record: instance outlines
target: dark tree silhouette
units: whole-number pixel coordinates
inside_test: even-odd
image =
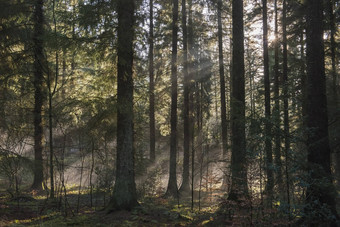
[[[117,116],[117,150],[116,173],[116,179],[113,192],[113,195],[108,208],[108,211],[119,210],[129,210],[137,205],[137,198],[135,180],[133,137],[134,130],[133,129],[133,79],[132,75],[133,57],[134,22],[134,9],[135,5],[134,0],[120,0],[117,2],[118,18],[118,66],[118,83],[117,106],[118,111]]]
[[[265,144],[266,166],[267,180],[266,189],[266,193],[268,197],[270,205],[272,200],[274,183],[273,178],[273,169],[272,144],[271,121],[270,93],[270,89],[269,66],[268,43],[268,33],[267,10],[267,0],[262,0],[263,8],[262,7],[263,25],[263,53],[264,75],[265,99],[265,133],[264,131],[265,139]]]
[[[284,127],[284,142],[285,164],[286,186],[287,202],[290,207],[290,200],[289,173],[288,169],[289,157],[290,142],[289,127],[289,119],[288,96],[288,63],[287,40],[287,0],[283,0],[282,25],[283,35],[282,33],[283,39],[283,43],[282,41],[283,49],[283,76],[282,74],[283,82],[283,87],[282,91],[283,95],[283,99]]]
[[[34,122],[34,152],[35,156],[34,171],[34,180],[31,188],[37,190],[42,190],[43,176],[43,158],[42,154],[43,148],[42,142],[43,138],[42,111],[43,104],[44,100],[44,83],[43,68],[44,64],[43,43],[43,26],[44,22],[43,7],[43,0],[36,0],[34,6],[33,22],[34,22],[33,44],[34,48],[34,87],[35,91],[34,96],[34,110],[33,114]]]
[[[177,99],[178,95],[177,86],[177,51],[178,29],[178,0],[173,0],[173,6],[172,37],[172,47],[171,70],[171,118],[170,122],[171,126],[170,143],[170,163],[169,180],[166,195],[174,197],[178,196],[177,177],[176,173],[177,141]]]
[[[220,88],[220,99],[221,105],[220,109],[221,113],[221,117],[222,139],[222,145],[223,159],[226,159],[228,146],[228,139],[227,137],[228,127],[226,111],[226,98],[225,77],[224,68],[223,43],[223,39],[222,32],[223,34],[222,25],[222,20],[221,16],[222,8],[222,0],[218,0],[217,4],[218,20],[218,38],[219,60],[219,66]],[[225,189],[227,188],[226,176],[223,177],[223,181],[222,188]]]
[[[183,40],[183,60],[184,68],[183,66],[184,82],[184,109],[183,113],[184,127],[184,149],[183,172],[183,177],[182,184],[180,188],[180,192],[186,192],[186,193],[190,191],[189,176],[189,165],[190,159],[189,161],[190,153],[190,132],[189,115],[190,111],[189,98],[190,93],[189,84],[190,82],[188,70],[188,54],[187,27],[186,4],[186,0],[182,0],[182,18]]]
[[[243,0],[232,0],[232,40],[233,44],[232,59],[232,81],[231,104],[231,130],[232,152],[231,164],[232,178],[231,191],[229,195],[229,199],[240,199],[248,194],[247,178],[245,129],[245,89],[244,66],[244,37],[243,14]]]
[[[274,142],[275,146],[274,151],[275,155],[276,177],[276,183],[278,186],[281,196],[284,194],[283,189],[282,162],[281,159],[281,138],[280,134],[281,132],[280,127],[281,123],[280,116],[280,93],[279,70],[279,52],[278,19],[278,13],[277,0],[274,1],[275,21],[275,29],[274,27],[275,32],[274,55],[274,100],[273,117],[275,124]]]
[[[154,35],[153,28],[154,30],[153,17],[153,0],[149,0],[150,14],[150,21],[149,42],[149,75],[150,79],[149,86],[149,103],[150,107],[149,112],[149,117],[150,137],[150,160],[153,164],[155,160],[155,105],[154,84]]]
[[[330,219],[327,215],[315,216],[314,213],[321,214],[321,210],[328,208],[332,214],[336,216],[336,207],[335,209],[336,194],[335,189],[332,183],[331,170],[331,163],[330,158],[331,152],[329,144],[327,105],[325,67],[324,62],[323,27],[323,6],[322,1],[314,0],[307,1],[306,14],[306,41],[307,47],[306,51],[307,69],[307,117],[306,121],[308,132],[307,142],[308,150],[308,164],[309,178],[306,197],[307,205],[305,210],[312,224],[323,224]],[[334,219],[329,224],[336,226]]]

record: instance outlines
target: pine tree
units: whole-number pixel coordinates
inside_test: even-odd
[[[228,198],[237,200],[243,198],[248,194],[247,177],[246,144],[245,131],[245,89],[244,66],[244,36],[243,13],[243,0],[232,0],[232,39],[233,43],[232,60],[232,81],[231,104],[231,135],[232,147],[231,168],[232,176],[231,191]]]
[[[330,158],[331,152],[329,144],[327,105],[325,68],[324,63],[323,25],[323,6],[322,1],[314,0],[308,0],[306,10],[306,41],[307,47],[306,51],[307,67],[307,117],[306,121],[308,132],[307,144],[308,156],[308,168],[309,180],[307,188],[306,200],[307,204],[305,211],[309,224],[314,225],[323,225],[327,223],[331,226],[336,226],[334,217],[337,216],[335,204],[336,198],[336,193],[332,182],[331,171],[331,163]],[[328,209],[333,217],[328,215],[325,209]]]
[[[222,17],[221,19],[222,5],[223,5],[221,0],[218,0],[217,4],[218,18],[218,38],[219,60],[219,66],[220,88],[220,99],[221,105],[220,109],[221,113],[221,117],[222,139],[222,145],[223,159],[226,159],[228,146],[228,137],[227,131],[228,133],[228,127],[226,109],[226,98],[225,77],[224,68],[223,43],[223,39],[222,32],[223,34],[222,25]],[[224,175],[223,180],[222,188],[226,188],[227,187],[226,176],[225,177]]]
[[[273,178],[273,172],[272,165],[273,167],[272,148],[272,143],[271,122],[271,118],[270,95],[270,90],[269,67],[268,43],[268,33],[267,10],[267,0],[262,0],[263,8],[262,7],[263,27],[263,53],[264,75],[265,99],[265,144],[266,166],[267,179],[266,190],[270,205],[271,207],[271,199],[272,201],[274,183]]]
[[[177,177],[176,166],[177,166],[176,162],[177,152],[177,101],[178,94],[177,87],[177,44],[178,36],[178,0],[173,0],[173,9],[172,14],[173,18],[172,25],[172,42],[171,75],[171,118],[170,122],[171,126],[170,143],[170,164],[169,179],[168,186],[166,194],[173,197],[178,197]]]
[[[190,191],[189,178],[189,165],[190,159],[189,161],[190,151],[190,133],[189,116],[190,110],[189,99],[190,95],[189,84],[190,82],[188,70],[188,54],[187,27],[186,4],[186,0],[182,0],[182,18],[183,40],[183,60],[184,68],[183,66],[184,84],[184,110],[183,114],[184,128],[184,143],[183,145],[184,149],[183,172],[183,177],[182,184],[179,191],[186,193]]]
[[[132,75],[133,71],[133,50],[134,28],[135,21],[134,16],[134,9],[135,5],[134,0],[120,0],[117,2],[118,18],[118,62],[117,66],[118,70],[118,83],[117,106],[118,110],[117,117],[117,149],[116,172],[116,179],[113,192],[113,195],[108,208],[108,211],[119,210],[130,210],[138,204],[137,199],[135,180],[134,151],[133,142],[134,144],[133,113],[133,79]]]
[[[31,188],[37,190],[41,190],[43,181],[43,158],[42,154],[43,148],[42,142],[43,138],[42,111],[44,99],[44,74],[43,70],[45,61],[44,62],[43,45],[43,26],[44,22],[43,5],[43,0],[36,0],[34,6],[34,12],[33,16],[34,28],[33,40],[34,48],[34,87],[35,91],[34,96],[34,110],[33,114],[34,120],[34,152],[35,156],[34,173],[34,180]]]
[[[149,86],[149,106],[150,104],[149,115],[150,138],[150,161],[153,163],[155,160],[155,109],[154,78],[154,33],[153,28],[154,30],[153,15],[153,0],[149,1],[150,12],[150,16],[149,45],[149,75],[150,79]]]

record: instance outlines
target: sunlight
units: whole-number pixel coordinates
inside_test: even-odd
[[[271,34],[269,34],[268,39],[269,43],[271,43],[275,41],[275,34],[273,33]]]

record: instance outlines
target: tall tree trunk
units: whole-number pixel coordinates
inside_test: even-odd
[[[117,150],[116,173],[116,179],[113,192],[113,196],[110,202],[109,211],[125,209],[126,210],[130,210],[137,205],[137,199],[134,169],[134,149],[133,144],[134,140],[133,121],[133,68],[133,50],[134,28],[135,19],[134,16],[134,0],[118,0],[118,47],[118,83],[117,106]]]
[[[331,51],[332,79],[332,86],[333,100],[335,107],[336,110],[338,105],[337,100],[338,102],[337,89],[337,80],[336,61],[336,47],[337,45],[335,40],[336,30],[337,32],[335,21],[335,16],[333,11],[334,0],[328,0],[328,7],[330,24],[331,38],[331,45],[330,47]]]
[[[306,101],[305,103],[306,95],[306,74],[305,57],[304,38],[304,30],[302,30],[300,36],[300,49],[301,65],[300,72],[301,70],[301,101],[302,99],[301,113],[303,120],[302,124],[305,125],[306,111]],[[304,21],[302,18],[301,23],[304,23]]]
[[[282,20],[283,40],[283,101],[284,107],[283,105],[284,119],[284,138],[285,144],[284,148],[285,156],[285,166],[286,184],[287,202],[290,207],[290,200],[289,173],[288,169],[289,157],[290,142],[289,127],[289,120],[288,99],[288,64],[287,43],[287,33],[286,29],[287,23],[286,17],[287,9],[287,0],[283,0],[283,16]]]
[[[332,182],[330,156],[331,152],[329,144],[327,107],[326,86],[324,59],[323,32],[323,6],[322,1],[316,0],[311,0],[307,2],[306,22],[307,21],[306,31],[307,55],[306,54],[307,63],[307,128],[309,132],[307,140],[308,152],[308,168],[310,177],[306,197],[307,206],[306,211],[309,219],[311,219],[312,224],[319,224],[324,225],[329,217],[327,215],[320,217],[312,214],[320,215],[325,205],[329,208],[333,215],[337,216],[335,206],[336,196],[336,192]],[[330,223],[336,225],[335,220]]]
[[[177,98],[178,94],[177,87],[177,57],[178,23],[178,0],[173,0],[173,6],[172,37],[172,48],[171,71],[171,121],[170,150],[170,169],[168,186],[166,194],[173,197],[177,197],[178,195],[177,179],[176,170],[177,148]]]
[[[336,33],[337,31],[335,14],[334,10],[335,2],[334,0],[329,0],[327,1],[330,26],[330,30],[331,34],[330,41],[331,67],[332,85],[331,87],[329,107],[328,109],[330,113],[329,116],[331,121],[336,120],[337,116],[338,108],[339,104],[337,86],[338,82],[336,66],[336,62],[337,44],[335,40]],[[340,188],[340,153],[334,150],[333,149],[335,159],[337,160],[335,163],[335,174],[337,182],[337,187]],[[331,128],[331,130],[333,135],[339,135],[339,130],[336,126]],[[330,140],[334,142],[335,138],[331,136]],[[331,145],[332,148],[332,142]]]
[[[220,107],[221,114],[221,118],[222,146],[222,152],[223,158],[225,161],[227,157],[228,141],[227,134],[228,128],[226,110],[226,98],[225,79],[223,53],[223,39],[222,32],[223,34],[222,25],[221,13],[222,11],[222,0],[218,0],[217,4],[218,22],[218,38],[219,60],[219,66],[220,88],[220,93],[221,109]],[[223,178],[222,189],[226,190],[227,186],[227,176],[224,174]]]
[[[189,59],[188,63],[189,85],[189,90],[191,91],[189,95],[189,122],[191,141],[191,152],[192,150],[191,157],[191,208],[193,211],[194,205],[194,187],[195,165],[195,133],[194,120],[193,113],[194,105],[193,84],[192,82],[195,69],[194,66],[194,47],[193,26],[192,4],[192,0],[188,0],[188,49],[189,53],[188,58]]]
[[[155,105],[154,84],[154,53],[153,55],[154,47],[154,35],[153,30],[154,26],[153,21],[153,0],[150,0],[149,4],[150,6],[150,21],[149,42],[149,74],[150,78],[149,89],[149,103],[150,107],[149,111],[149,115],[150,137],[150,160],[153,164],[154,163],[155,159]]]
[[[50,198],[54,199],[54,167],[53,158],[54,154],[53,137],[53,102],[52,104],[54,94],[56,90],[59,73],[59,57],[58,50],[56,50],[55,55],[55,79],[54,88],[52,88],[52,79],[50,74],[49,72],[47,76],[48,88],[48,101],[49,109],[48,107],[49,127],[49,138],[50,158]],[[57,41],[57,26],[55,12],[55,0],[53,0],[53,15],[54,29],[54,33],[56,41]]]
[[[231,129],[232,153],[231,164],[232,178],[231,191],[229,195],[230,199],[236,199],[242,198],[248,194],[247,179],[247,171],[245,131],[245,89],[244,66],[244,37],[243,14],[243,0],[232,0],[232,20],[233,27],[232,32],[233,34],[232,39],[233,43],[232,70],[232,82],[231,105]]]
[[[182,16],[183,38],[183,58],[184,66],[183,70],[184,78],[184,111],[183,115],[184,125],[184,152],[183,169],[183,173],[182,177],[183,179],[182,184],[180,190],[182,192],[190,192],[189,175],[189,167],[190,159],[189,161],[190,153],[190,127],[189,120],[190,106],[189,101],[190,103],[189,97],[190,93],[189,86],[190,81],[188,71],[188,56],[187,33],[187,27],[186,4],[186,0],[182,0]]]
[[[34,180],[31,189],[42,190],[43,174],[43,157],[42,155],[43,147],[42,143],[43,137],[42,114],[43,100],[44,102],[43,73],[44,58],[43,51],[43,26],[44,22],[43,7],[43,0],[36,0],[34,7],[35,7],[33,16],[34,26],[33,42],[34,46],[34,87],[35,91],[34,96],[34,110],[33,114],[34,122],[34,151],[35,155],[34,172]]]
[[[266,166],[267,181],[266,188],[266,193],[268,197],[270,206],[272,200],[274,183],[273,178],[273,171],[272,144],[271,121],[270,93],[269,65],[268,46],[268,35],[267,12],[267,0],[262,0],[263,6],[262,12],[263,14],[263,52],[264,74],[265,100],[265,144]]]
[[[274,104],[273,115],[275,123],[275,136],[274,140],[275,144],[274,153],[275,151],[276,179],[276,183],[278,187],[280,195],[283,195],[283,183],[282,185],[283,179],[282,173],[281,150],[281,130],[280,107],[280,94],[279,90],[280,86],[279,81],[279,51],[278,28],[278,15],[277,0],[275,0],[274,4],[275,16],[275,34],[274,57],[274,98],[275,102]]]

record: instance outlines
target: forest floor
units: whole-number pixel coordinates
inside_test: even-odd
[[[34,196],[30,194],[23,194],[18,197],[11,198],[7,192],[3,191],[0,194],[0,226],[248,226],[252,225],[257,226],[263,226],[284,225],[288,223],[286,216],[278,216],[280,212],[273,212],[273,210],[268,210],[264,211],[252,205],[251,209],[247,208],[237,209],[237,204],[229,204],[223,209],[220,208],[222,198],[213,200],[202,193],[202,199],[199,206],[199,202],[195,200],[194,209],[191,209],[191,201],[190,197],[172,200],[160,197],[146,198],[140,201],[140,206],[131,211],[119,211],[108,214],[103,208],[103,196],[93,198],[93,207],[90,206],[90,194],[85,194],[79,195],[75,193],[66,195],[67,200],[54,200],[46,199],[46,195]],[[233,209],[226,208],[233,207]]]

